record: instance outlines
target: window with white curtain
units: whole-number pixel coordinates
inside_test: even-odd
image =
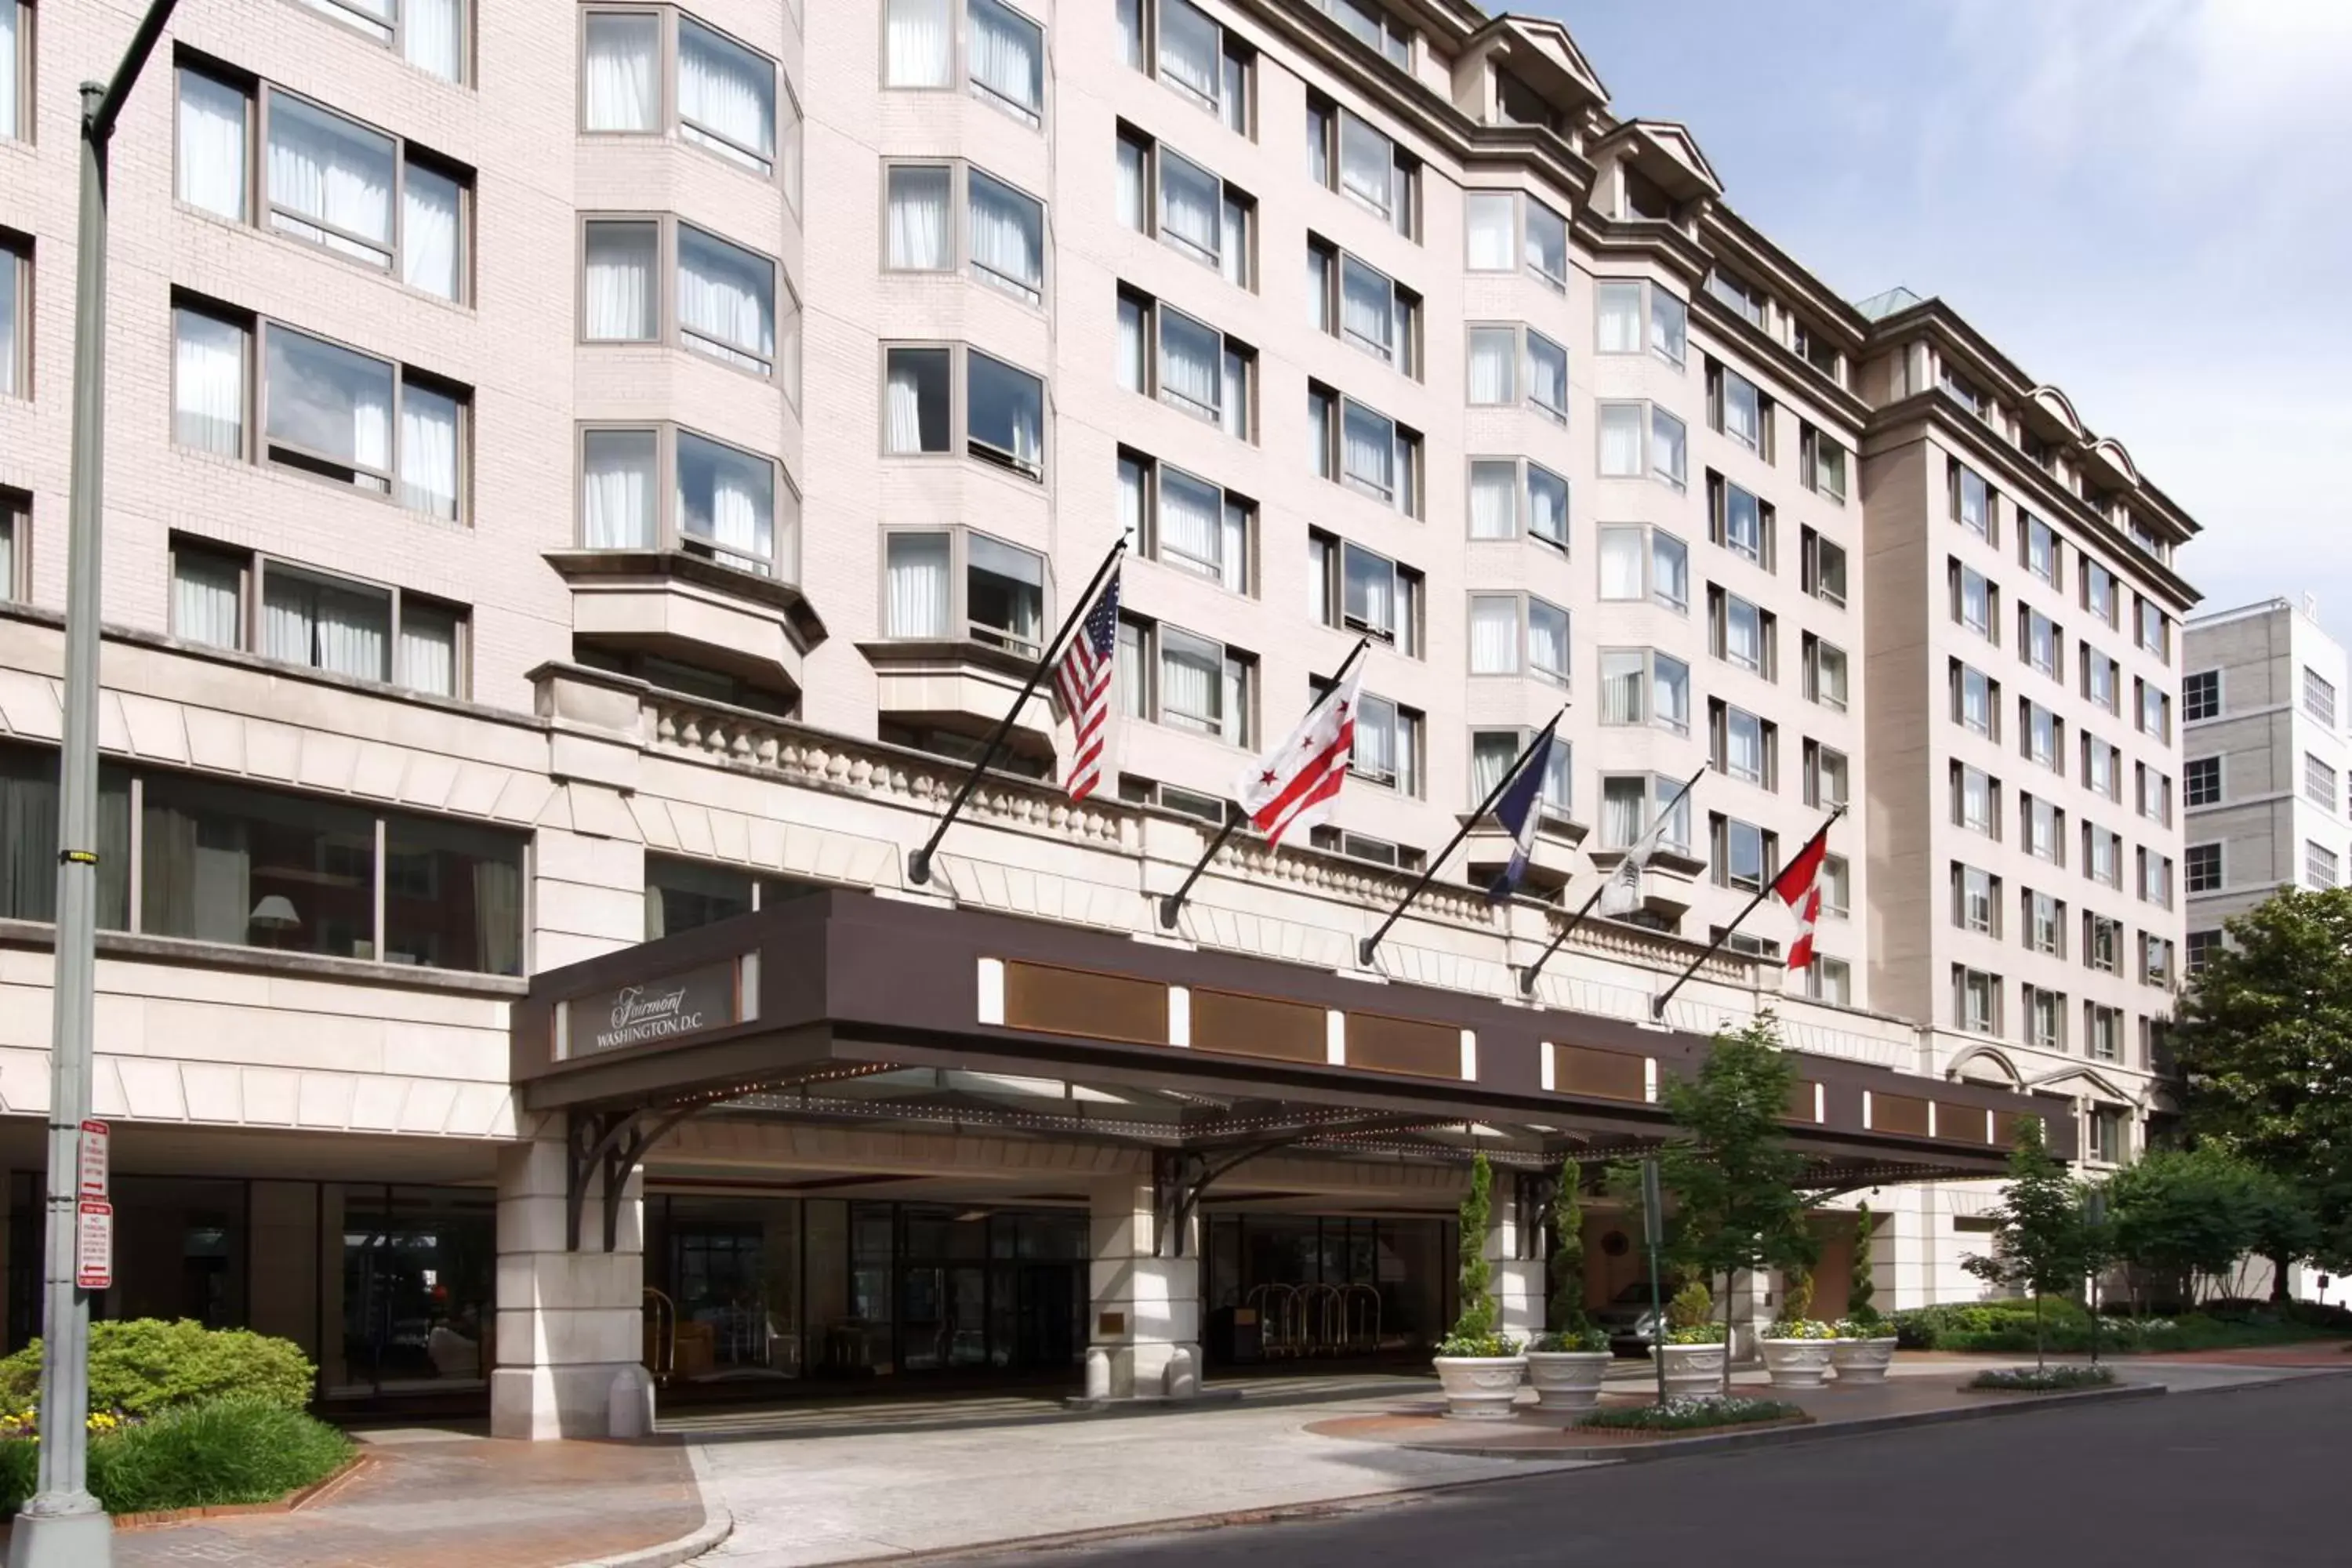
[[[1532,460],[1514,458],[1474,458],[1471,463],[1470,537],[1474,539],[1510,539],[1520,535],[1566,550],[1569,545],[1569,488],[1567,479]]]
[[[17,601],[26,596],[27,591],[25,566],[29,546],[30,499],[25,492],[0,488],[0,603]]]
[[[262,384],[263,427],[269,460],[341,480],[361,489],[389,492],[394,461],[394,404],[398,379],[394,364],[289,329],[265,328]]]
[[[590,11],[583,16],[582,106],[582,129],[593,132],[657,133],[664,126],[660,72],[664,13]]]
[[[1124,448],[1118,458],[1122,516],[1131,541],[1148,557],[1213,580],[1234,593],[1255,593],[1253,567],[1257,516],[1256,503],[1189,473]]]
[[[1605,649],[1600,655],[1600,674],[1602,689],[1602,723],[1616,725],[1653,723],[1678,733],[1687,733],[1689,723],[1689,672],[1687,664],[1664,654],[1646,649]]]
[[[408,287],[453,301],[465,295],[471,174],[398,139],[275,88],[262,89],[258,102],[247,89],[184,65],[177,72],[175,188],[179,200],[236,222],[247,218],[248,126],[261,125],[258,212],[268,227],[396,277]]]
[[[1641,478],[1646,473],[1643,447],[1646,405],[1640,403],[1602,402],[1598,407],[1599,471],[1603,478]]]
[[[1714,427],[1736,443],[1753,451],[1765,450],[1765,419],[1769,402],[1751,380],[1723,365],[1710,360],[1707,364],[1710,421]]]
[[[973,531],[959,528],[924,531],[895,530],[886,534],[884,633],[887,637],[929,640],[962,637],[1033,657],[1042,653],[1045,632],[1045,567],[1042,556]]]
[[[1806,690],[1808,700],[1836,710],[1846,710],[1848,699],[1848,662],[1845,651],[1807,632],[1804,646]]]
[[[966,348],[966,410],[964,426],[968,452],[974,457],[1036,479],[1043,479],[1045,459],[1043,427],[1045,388],[1041,378],[984,353]]]
[[[1410,376],[1419,376],[1419,298],[1366,262],[1310,234],[1308,242],[1310,294],[1317,327]]]
[[[1255,199],[1205,166],[1123,123],[1118,136],[1116,206],[1121,221],[1135,231],[1154,236],[1178,252],[1217,271],[1237,288],[1256,289],[1255,259]]]
[[[431,75],[450,83],[465,81],[469,47],[469,9],[463,0],[302,0],[308,6],[339,21],[399,54],[406,61]]]
[[[1531,196],[1523,197],[1524,256],[1527,268],[1536,277],[1558,291],[1565,292],[1568,271],[1567,247],[1567,221],[1558,211]]]
[[[887,174],[884,255],[887,270],[946,271],[956,268],[960,255],[974,278],[1034,304],[1042,302],[1045,281],[1045,213],[1041,202],[978,168],[961,163],[891,164]]]
[[[1766,731],[1770,727],[1757,715],[1737,707],[1717,702],[1715,709],[1716,733],[1711,737],[1715,754],[1712,760],[1717,770],[1743,782],[1765,784],[1768,778]]]
[[[1255,656],[1174,626],[1129,617],[1121,620],[1116,683],[1125,715],[1206,736],[1237,747],[1250,746],[1255,740],[1257,661]]]
[[[583,434],[582,545],[592,550],[651,550],[658,546],[660,531],[659,454],[660,436],[656,430],[589,429]]]
[[[682,14],[677,19],[677,107],[681,138],[767,175],[772,173],[776,151],[776,67],[772,61]]]
[[[1756,605],[1738,596],[1711,590],[1718,604],[1717,654],[1738,668],[1761,672],[1765,667],[1764,646],[1764,615]]]
[[[1324,624],[1369,634],[1409,657],[1422,658],[1424,575],[1381,554],[1317,531],[1309,531],[1310,570],[1314,584],[1312,610]]]
[[[1517,269],[1517,197],[1507,192],[1470,191],[1464,194],[1467,270],[1510,272]]]
[[[967,66],[971,93],[1030,124],[1041,126],[1044,110],[1044,64],[1045,50],[1044,27],[1001,0],[967,0]]]
[[[1681,419],[1653,404],[1650,409],[1650,470],[1652,475],[1680,489],[1686,484],[1687,428]]]
[[[1517,595],[1472,595],[1470,601],[1470,672],[1474,675],[1517,675],[1521,668],[1521,602]]]
[[[462,389],[276,323],[262,326],[260,420],[266,461],[391,497],[403,506],[455,521],[462,513],[467,397]],[[245,378],[249,362],[249,328],[223,317],[184,305],[174,310],[174,433],[181,444],[232,456],[244,455]]]
[[[792,479],[772,458],[665,424],[650,427],[590,427],[581,433],[581,547],[591,550],[679,550],[741,570],[793,581],[798,572],[799,497]]]
[[[884,405],[884,450],[896,456],[950,451],[953,350],[943,347],[892,347],[886,352],[886,381]]]
[[[241,322],[184,306],[174,308],[173,439],[182,446],[230,457],[244,457],[250,333]]]
[[[657,220],[592,220],[583,225],[583,332],[590,342],[653,342],[661,336],[662,299],[660,258],[661,226]]]
[[[1255,352],[1196,318],[1124,289],[1117,301],[1120,384],[1219,427],[1243,440],[1251,439],[1251,385],[1256,364]]]
[[[1506,326],[1474,326],[1468,331],[1469,403],[1475,406],[1508,406],[1517,401],[1518,344],[1517,329]]]
[[[1310,175],[1318,183],[1348,197],[1387,222],[1400,236],[1418,239],[1420,163],[1369,121],[1321,95],[1309,93],[1307,126]]]
[[[1471,777],[1467,804],[1471,808],[1485,801],[1502,783],[1532,739],[1531,731],[1514,730],[1475,730],[1472,731]],[[1557,739],[1548,750],[1538,800],[1543,816],[1565,821],[1572,816],[1570,746],[1564,741]]]
[[[1715,542],[1743,558],[1769,567],[1772,557],[1770,540],[1774,511],[1751,491],[1710,474],[1711,505]]]
[[[887,172],[885,266],[889,270],[947,271],[954,268],[955,228],[952,202],[954,170],[950,164],[893,164]]]
[[[591,218],[583,223],[582,335],[587,342],[656,342],[669,336],[687,348],[754,374],[779,377],[789,397],[798,404],[799,310],[788,289],[780,288],[779,268],[773,260],[672,217],[632,219]]]
[[[968,171],[971,265],[976,277],[1034,304],[1042,302],[1045,279],[1045,216],[1042,203],[976,168]]]
[[[1425,714],[1366,690],[1360,693],[1350,765],[1352,775],[1395,789],[1399,794],[1415,797],[1423,794],[1423,753],[1427,728]],[[1309,680],[1310,701],[1318,700],[1328,691],[1331,683],[1319,677]]]
[[[0,230],[0,395],[21,397],[29,395],[30,334],[28,314],[24,304],[29,295],[29,244]],[[0,575],[0,591],[5,591],[8,579]]]
[[[1801,530],[1801,587],[1806,594],[1843,608],[1847,599],[1847,554],[1843,546],[1836,543],[1808,526]]]
[[[768,258],[685,223],[676,224],[677,266],[677,317],[681,341],[689,348],[758,374],[772,374],[776,351],[776,264]]]
[[[747,570],[773,575],[776,562],[777,474],[772,460],[684,430],[677,432],[675,455],[677,525],[681,548]]]
[[[27,117],[20,107],[28,100],[27,85],[30,75],[28,10],[16,0],[0,0],[0,140],[23,140],[26,128],[23,122]]]
[[[1187,100],[1217,117],[1229,129],[1245,137],[1254,134],[1253,97],[1256,53],[1246,42],[1231,34],[1191,0],[1117,0],[1116,16],[1124,63],[1160,80]]]
[[[1679,368],[1685,362],[1687,336],[1687,304],[1660,285],[1637,279],[1605,279],[1596,282],[1598,353],[1608,354],[1637,354],[1646,351]]]
[[[1565,348],[1530,329],[1524,331],[1524,348],[1528,375],[1528,401],[1532,407],[1559,423],[1567,423],[1568,358]]]
[[[1411,516],[1421,516],[1420,466],[1423,437],[1381,413],[1316,382],[1308,387],[1310,433],[1318,474],[1363,492]]]
[[[1679,613],[1687,609],[1688,562],[1686,544],[1671,534],[1637,525],[1619,524],[1600,529],[1601,574],[1600,596],[1605,601],[1639,602],[1645,599]]]
[[[275,661],[444,696],[463,696],[465,610],[394,587],[365,583],[275,558],[228,550],[174,536],[172,544],[171,632],[184,640],[253,652]]]
[[[587,10],[582,28],[581,129],[591,133],[657,135],[667,133],[764,178],[781,178],[788,203],[799,209],[801,115],[775,60],[673,6],[642,11]]]
[[[955,11],[953,0],[886,0],[883,82],[886,87],[903,89],[943,89],[953,85]]]

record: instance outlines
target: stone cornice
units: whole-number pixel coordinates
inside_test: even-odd
[[[1866,429],[1872,417],[1869,406],[1858,395],[1841,385],[1780,341],[1702,289],[1694,289],[1691,303],[1694,313],[1719,336],[1739,344],[1752,355],[1774,365],[1790,383],[1802,386],[1822,407],[1843,418],[1857,436]]]

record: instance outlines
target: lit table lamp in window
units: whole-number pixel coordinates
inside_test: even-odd
[[[301,921],[290,900],[284,895],[271,894],[264,897],[254,908],[249,916],[249,924],[268,933],[270,946],[281,946],[283,932],[299,929]]]

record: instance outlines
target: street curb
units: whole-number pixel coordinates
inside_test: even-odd
[[[702,1525],[692,1532],[670,1541],[625,1553],[565,1564],[562,1568],[672,1568],[710,1552],[730,1536],[734,1522],[730,1510],[714,1500],[708,1466],[698,1444],[688,1443],[686,1447],[706,1517]]]
[[[1749,1448],[1823,1441],[1899,1429],[2006,1417],[2067,1406],[2133,1401],[2165,1396],[2170,1392],[2163,1384],[2139,1384],[2061,1394],[2027,1394],[1996,1403],[1843,1420],[1774,1426],[1765,1430],[1712,1434],[1640,1444],[1577,1448],[1502,1450],[1442,1443],[1397,1443],[1390,1446],[1456,1457],[1576,1464],[1646,1462]],[[1338,1438],[1343,1441],[1380,1443],[1378,1438]]]

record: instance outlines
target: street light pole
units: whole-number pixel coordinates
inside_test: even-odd
[[[152,0],[110,82],[83,84],[68,515],[65,682],[59,786],[59,832],[53,992],[40,1449],[37,1494],[23,1506],[10,1535],[8,1568],[104,1568],[111,1562],[110,1521],[87,1487],[89,1301],[75,1281],[79,1142],[91,1097],[98,881],[98,772],[109,144],[123,104],[160,38],[177,0]]]

